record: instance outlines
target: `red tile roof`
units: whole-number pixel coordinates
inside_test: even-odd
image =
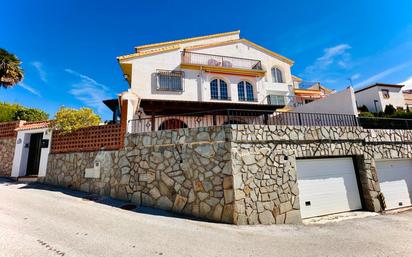
[[[35,129],[46,128],[50,126],[48,125],[52,122],[50,121],[41,121],[37,122],[26,122],[21,126],[16,129],[16,131],[29,130]]]

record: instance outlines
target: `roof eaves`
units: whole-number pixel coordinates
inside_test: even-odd
[[[175,45],[171,46],[160,48],[144,51],[140,51],[136,53],[130,54],[128,55],[118,56],[117,59],[119,61],[127,60],[133,58],[145,56],[155,54],[171,51],[173,51],[179,49],[180,49],[180,45]]]
[[[264,52],[281,60],[291,65],[295,64],[294,63],[294,61],[281,55],[270,50],[257,44],[250,41],[246,39],[240,39],[247,44],[251,45],[256,48]]]
[[[149,48],[166,46],[167,45],[171,45],[195,41],[207,39],[220,37],[232,35],[240,34],[240,30],[236,30],[236,31],[214,34],[203,36],[194,37],[183,39],[178,40],[168,41],[157,43],[143,45],[135,47],[136,50],[143,50]]]
[[[197,45],[186,47],[185,50],[190,50],[201,49],[206,48],[219,46],[232,44],[242,42],[246,44],[248,44],[260,50],[285,62],[291,65],[293,65],[294,61],[274,52],[268,49],[258,45],[246,39],[237,39],[233,40],[230,40],[219,42],[207,44]]]
[[[371,85],[370,85],[360,89],[356,90],[355,93],[358,93],[369,89],[375,87],[379,86],[383,87],[387,87],[400,88],[404,87],[404,85],[392,84],[376,83]]]
[[[240,39],[233,39],[235,40],[230,40],[219,42],[212,43],[206,44],[197,45],[191,46],[186,47],[185,50],[190,50],[201,49],[205,48],[214,47],[218,46],[227,45],[240,42],[243,41]]]

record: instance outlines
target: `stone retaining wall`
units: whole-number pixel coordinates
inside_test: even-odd
[[[380,190],[375,164],[375,159],[385,159],[412,158],[412,131],[400,130],[365,130],[359,127],[318,127],[264,126],[238,125],[232,131],[232,165],[234,180],[235,200],[236,198],[234,224],[252,224],[297,223],[301,221],[299,202],[299,193],[296,170],[296,159],[301,158],[331,157],[352,156],[357,164],[360,180],[364,206],[368,210],[378,212],[382,210],[378,197]]]
[[[125,141],[125,147],[118,151],[107,151],[83,153],[50,154],[45,183],[60,185],[98,194],[107,195],[147,206],[151,206],[221,222],[240,224],[249,224],[300,223],[299,190],[297,180],[296,159],[303,158],[350,156],[354,158],[359,174],[363,201],[365,209],[378,212],[382,210],[378,197],[380,190],[375,165],[375,159],[398,158],[412,158],[412,131],[400,130],[365,130],[359,127],[308,127],[247,125],[228,126],[153,132],[128,135]],[[85,169],[96,169],[96,161],[99,174],[98,178],[85,178]]]
[[[50,154],[47,174],[43,182],[68,187],[84,191],[96,193],[145,205],[222,222],[233,223],[233,178],[231,174],[231,148],[226,136],[231,129],[222,127],[186,129],[129,135],[127,136],[124,149],[116,151],[57,154]],[[84,178],[85,168],[92,168],[95,162],[100,162],[100,178]]]
[[[0,177],[4,176],[6,177],[10,177],[11,175],[13,162],[15,147],[16,141],[16,137],[10,137],[8,138],[0,138]]]

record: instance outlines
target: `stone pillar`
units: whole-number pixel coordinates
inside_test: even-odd
[[[364,203],[366,210],[376,212],[381,212],[383,209],[379,200],[378,196],[380,192],[380,188],[376,170],[376,167],[374,159],[366,154],[363,155],[356,158],[358,166],[361,185],[361,190]]]
[[[299,202],[299,192],[297,182],[294,150],[286,149],[286,146],[270,144],[266,147],[260,146],[253,146],[246,144],[233,144],[237,146],[232,149],[232,162],[234,181],[235,205],[234,216],[234,224],[242,225],[245,224],[297,224],[301,223],[301,218]]]

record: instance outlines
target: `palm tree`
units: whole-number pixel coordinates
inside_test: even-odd
[[[18,59],[16,55],[10,53],[4,49],[0,48],[0,88],[8,88],[12,87],[18,83],[23,79],[24,73],[24,72],[20,65],[21,65],[21,61]]]

